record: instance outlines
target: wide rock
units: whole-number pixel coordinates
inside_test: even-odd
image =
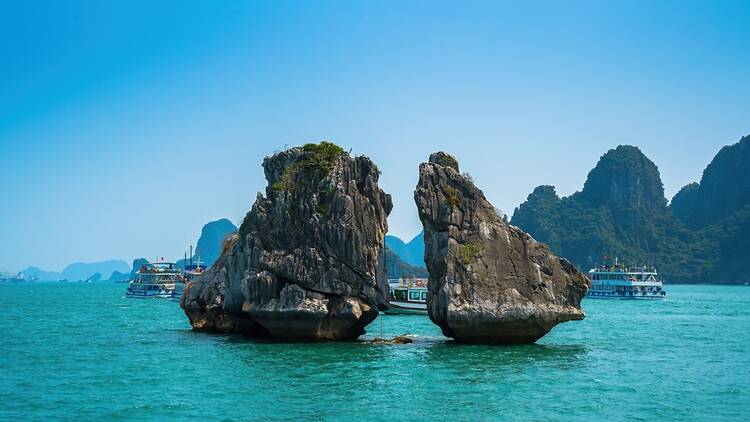
[[[555,256],[546,247],[516,227],[506,224],[468,175],[459,174],[457,161],[448,154],[440,152],[431,155],[428,163],[422,163],[419,170],[420,178],[414,195],[425,234],[425,260],[430,276],[428,287],[428,312],[432,321],[440,327],[445,335],[461,342],[496,344],[513,344],[532,343],[546,334],[558,323],[585,318],[580,303],[589,286],[589,281],[566,260]]]
[[[236,241],[228,245],[213,268],[188,288],[182,303],[194,328],[201,329],[201,323],[210,328],[291,340],[352,340],[364,334],[364,327],[377,317],[379,310],[387,308],[387,282],[383,259],[384,237],[387,230],[387,217],[392,207],[391,197],[378,188],[379,171],[368,157],[352,157],[335,145],[324,142],[290,149],[265,158],[263,166],[268,184],[265,197],[260,194],[240,227]],[[220,303],[222,313],[208,314],[210,306]],[[224,325],[224,315],[232,322]]]

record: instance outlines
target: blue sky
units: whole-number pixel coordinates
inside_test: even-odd
[[[0,270],[18,270],[32,264],[57,271],[72,261],[161,256],[176,258],[196,239],[204,222],[223,217],[239,222],[264,184],[261,158],[287,146],[328,139],[374,159],[382,171],[381,186],[394,196],[395,207],[389,221],[391,232],[408,240],[421,229],[412,198],[419,164],[434,150],[452,151],[494,204],[509,213],[539,184],[554,184],[563,196],[578,190],[598,158],[610,148],[624,143],[637,145],[659,166],[668,196],[700,176],[702,170],[722,145],[733,143],[750,131],[750,2],[415,2],[284,2],[134,2],[18,2],[0,5],[0,189],[4,199],[0,212]]]

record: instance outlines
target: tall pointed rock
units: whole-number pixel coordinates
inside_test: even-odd
[[[547,247],[516,227],[506,224],[470,178],[459,173],[457,161],[447,153],[439,152],[431,155],[428,163],[421,163],[419,170],[419,180],[414,195],[420,218],[424,227],[426,264],[430,275],[428,299],[428,312],[431,319],[447,336],[463,342],[493,344],[518,344],[534,342],[546,334],[558,323],[585,318],[580,303],[589,286],[588,280],[567,261],[552,254]]]
[[[260,194],[241,225],[237,237],[226,248],[217,262],[222,268],[213,268],[193,286],[188,286],[183,305],[195,329],[219,327],[252,335],[265,334],[277,339],[300,340],[352,340],[364,333],[364,327],[377,317],[380,308],[386,308],[388,287],[383,259],[387,217],[392,207],[391,197],[378,187],[379,170],[367,156],[352,157],[334,144],[323,142],[290,149],[264,159],[263,166],[268,183],[265,196]],[[204,310],[215,309],[218,304],[221,308],[214,318],[207,318]],[[232,324],[224,323],[227,317]]]

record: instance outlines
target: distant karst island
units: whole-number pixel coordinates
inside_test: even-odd
[[[67,266],[62,272],[46,271],[31,265],[19,273],[27,279],[42,281],[84,281],[97,282],[101,281],[122,282],[134,279],[136,271],[149,262],[147,258],[137,258],[132,261],[132,266],[121,260],[111,260],[89,263],[74,263]],[[228,219],[224,218],[204,224],[197,242],[193,257],[186,257],[194,262],[200,261],[203,266],[211,266],[216,260],[221,252],[223,240],[237,231],[237,227]],[[185,268],[186,259],[177,260],[178,267]]]
[[[669,283],[713,283],[738,284],[750,281],[746,266],[750,251],[750,136],[745,136],[738,143],[722,148],[704,171],[700,183],[691,183],[680,190],[668,205],[658,169],[636,146],[620,146],[605,153],[589,174],[581,191],[564,198],[558,197],[553,186],[538,186],[514,212],[511,222],[539,240],[548,244],[553,251],[568,258],[581,269],[592,268],[605,254],[633,264],[654,264]]]
[[[750,276],[744,268],[750,253],[750,136],[744,136],[738,143],[723,147],[705,169],[701,181],[689,184],[681,189],[668,204],[658,169],[636,146],[621,145],[605,153],[585,181],[583,190],[561,199],[553,186],[545,185],[535,188],[524,203],[515,209],[511,223],[532,235],[536,239],[549,245],[552,251],[571,260],[582,272],[601,263],[603,256],[636,265],[654,265],[669,283],[741,284],[750,282]],[[408,263],[421,267],[424,254],[423,234],[406,243],[393,235],[386,236],[386,245]]]

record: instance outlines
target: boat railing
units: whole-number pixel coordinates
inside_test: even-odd
[[[611,272],[634,273],[656,273],[655,266],[635,266],[613,265],[601,265],[594,270],[597,272]]]
[[[389,279],[388,282],[391,287],[406,288],[427,288],[428,279],[420,278],[401,278],[399,279]]]

